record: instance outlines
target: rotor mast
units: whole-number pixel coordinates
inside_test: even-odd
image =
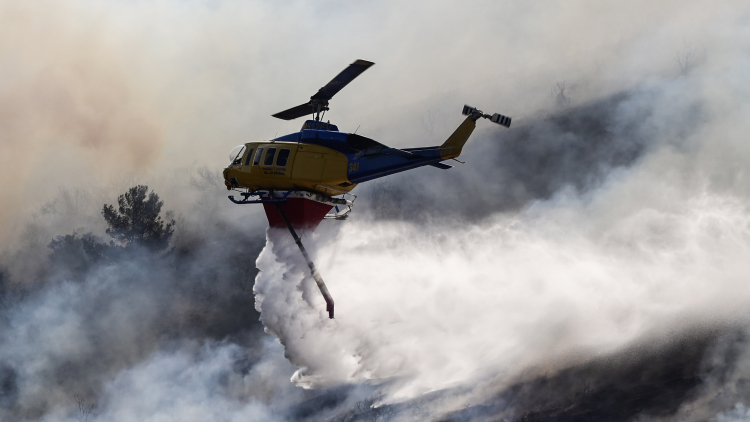
[[[329,104],[327,100],[322,101],[318,100],[311,100],[310,104],[315,112],[313,112],[315,121],[320,121],[322,111],[323,115],[329,109],[328,104]]]

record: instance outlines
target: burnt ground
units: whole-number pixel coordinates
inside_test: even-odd
[[[750,397],[750,379],[727,376],[735,369],[740,352],[746,345],[746,333],[739,328],[728,331],[709,331],[684,337],[663,346],[643,345],[625,352],[565,369],[557,373],[517,384],[497,395],[486,403],[469,407],[451,414],[440,420],[444,422],[485,421],[519,421],[532,422],[561,421],[627,421],[643,419],[671,419],[683,405],[689,404],[702,396],[722,394],[710,390],[709,386],[722,385],[724,390],[731,390],[734,394],[726,394],[723,400],[708,400],[713,409],[703,409],[714,415]]]
[[[673,341],[643,344],[620,353],[596,359],[536,378],[524,381],[498,391],[483,402],[435,419],[428,409],[442,401],[471,392],[471,387],[441,391],[404,403],[372,407],[379,399],[374,390],[369,393],[356,386],[343,386],[316,391],[309,399],[290,408],[287,417],[291,420],[320,420],[345,422],[402,420],[437,420],[442,422],[514,421],[533,422],[644,421],[649,420],[682,421],[693,412],[691,420],[706,420],[750,398],[750,378],[731,376],[736,370],[742,351],[746,349],[748,337],[744,328],[734,328],[726,330],[704,330],[684,335]],[[359,401],[351,399],[359,395]]]

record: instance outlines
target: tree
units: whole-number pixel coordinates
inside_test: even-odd
[[[689,43],[685,42],[685,48],[677,53],[675,59],[679,66],[682,76],[687,75],[695,65],[695,48]]]
[[[556,82],[556,91],[553,87],[553,93],[556,93],[555,98],[556,105],[559,107],[564,107],[570,104],[570,97],[566,93],[567,85],[566,87],[566,82]]]
[[[75,231],[70,235],[58,236],[47,245],[53,251],[49,258],[54,268],[62,269],[63,268],[70,270],[74,274],[79,275],[86,272],[92,264],[99,262],[108,253],[108,246],[91,233],[87,233],[80,237]]]
[[[147,195],[148,187],[144,185],[139,185],[129,189],[126,193],[118,197],[118,210],[111,205],[104,204],[102,213],[109,227],[106,232],[117,241],[126,247],[133,245],[143,246],[153,251],[161,251],[167,247],[171,238],[175,221],[171,219],[165,224],[160,215],[163,203],[153,191]]]

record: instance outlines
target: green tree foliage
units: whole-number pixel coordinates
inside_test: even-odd
[[[91,233],[87,233],[80,237],[75,231],[71,235],[58,236],[47,245],[52,251],[50,257],[50,261],[54,268],[61,269],[65,268],[69,270],[74,274],[81,274],[87,271],[91,265],[99,261],[107,254],[109,247]]]
[[[125,247],[136,245],[142,246],[154,251],[160,251],[166,249],[173,233],[175,220],[163,221],[160,214],[163,203],[154,192],[148,193],[148,187],[144,185],[139,185],[129,189],[126,193],[118,197],[118,210],[111,205],[104,204],[102,213],[109,227],[106,232],[118,242]]]

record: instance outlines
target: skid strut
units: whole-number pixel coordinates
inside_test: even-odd
[[[299,237],[283,212],[278,202],[274,202],[273,204],[283,220],[305,259],[310,269],[312,276],[319,288],[325,300],[327,305],[326,309],[330,319],[334,319],[334,302],[328,290],[326,285],[306,251]]]

